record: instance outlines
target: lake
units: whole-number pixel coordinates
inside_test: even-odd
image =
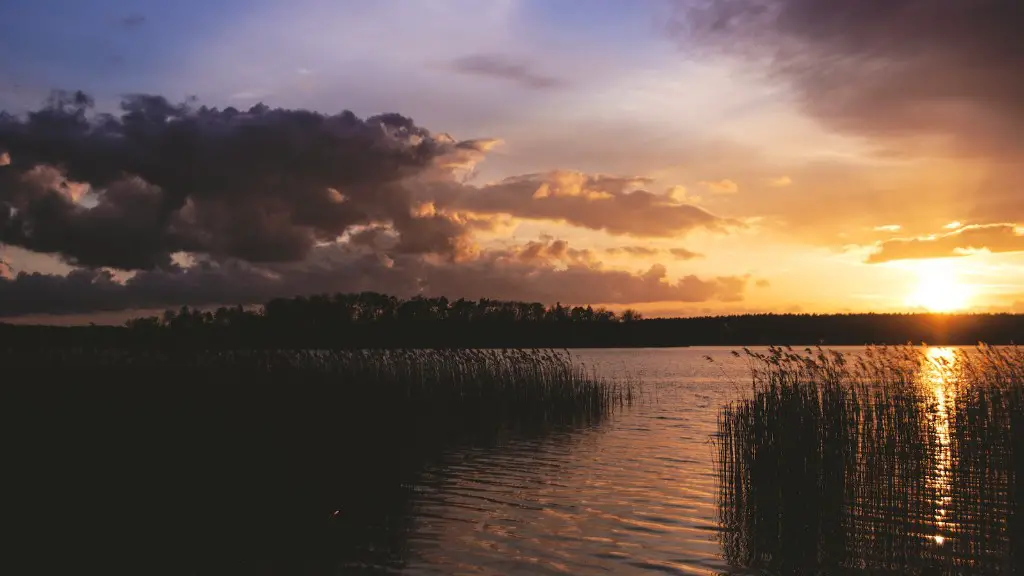
[[[961,546],[955,546],[956,530],[948,517],[951,499],[948,422],[938,417],[928,425],[938,438],[919,477],[905,486],[883,478],[860,482],[882,489],[844,496],[842,527],[829,525],[829,518],[807,521],[804,509],[830,505],[810,499],[782,503],[771,493],[771,522],[756,524],[751,502],[757,493],[741,494],[723,481],[715,442],[723,406],[752,396],[747,358],[735,358],[727,348],[580,350],[573,354],[601,375],[642,379],[645,399],[597,425],[556,431],[540,437],[510,438],[496,447],[453,449],[407,485],[411,514],[393,572],[412,574],[696,574],[759,573],[751,555],[756,546],[761,558],[815,555],[805,547],[827,547],[837,540],[844,565],[853,569],[933,572],[940,569],[975,572],[1008,567],[1006,530],[963,530]],[[973,495],[974,523],[1006,524],[1006,495]],[[938,415],[953,392],[943,390],[942,382],[927,382],[939,396],[928,408]],[[797,533],[787,532],[776,518],[797,518]],[[949,356],[950,349],[937,349],[928,355]],[[862,348],[838,349],[857,354]]]
[[[726,568],[719,551],[715,504],[716,484],[710,439],[715,432],[718,408],[749,386],[746,366],[723,349],[684,349],[598,350],[577,351],[573,354],[603,375],[641,377],[648,399],[594,428],[561,431],[540,439],[509,442],[499,448],[457,451],[429,470],[415,490],[415,528],[410,537],[408,573],[572,574],[658,570],[712,573]],[[701,357],[709,354],[723,362],[714,367]]]
[[[780,349],[757,358],[726,348],[577,350],[571,358],[598,377],[632,384],[632,404],[619,394],[624,391],[581,376],[563,356],[545,351],[128,351],[80,352],[61,350],[5,357],[10,373],[37,376],[3,388],[8,497],[3,503],[11,537],[4,563],[34,565],[37,574],[89,571],[139,574],[736,574],[859,573],[979,574],[1024,572],[1024,354],[1015,348],[974,349],[842,348],[798,357]]]

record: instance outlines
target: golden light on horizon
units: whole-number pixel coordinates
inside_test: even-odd
[[[974,289],[970,286],[959,281],[954,262],[948,259],[925,260],[917,265],[917,272],[918,282],[916,288],[907,298],[906,303],[910,306],[924,308],[932,312],[951,312],[965,309],[969,306],[974,295]]]

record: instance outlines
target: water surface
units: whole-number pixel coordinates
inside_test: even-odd
[[[731,356],[729,349],[679,349],[586,350],[573,352],[601,374],[642,379],[646,400],[594,428],[559,431],[538,439],[511,441],[497,449],[455,451],[427,472],[415,490],[415,528],[411,537],[407,573],[555,574],[640,573],[649,570],[686,573],[717,573],[727,568],[720,552],[716,504],[716,482],[711,439],[716,429],[718,408],[750,386],[745,363]],[[717,365],[705,361],[705,354],[718,359]]]
[[[773,565],[813,569],[815,547],[851,572],[988,572],[990,568],[1008,568],[1005,523],[1008,513],[1006,477],[1002,478],[1002,495],[984,494],[985,478],[959,478],[983,487],[965,497],[955,488],[954,473],[979,475],[951,461],[948,407],[956,395],[941,379],[922,371],[922,397],[930,412],[924,447],[888,446],[860,456],[863,461],[838,474],[838,491],[812,485],[813,499],[785,487],[750,488],[750,471],[723,461],[716,449],[723,407],[752,396],[748,360],[722,348],[587,350],[573,353],[600,374],[642,380],[645,400],[594,426],[562,429],[536,438],[509,438],[497,447],[454,449],[408,484],[411,514],[403,561],[392,570],[410,574],[730,574],[757,573]],[[882,459],[889,449],[920,455]],[[956,498],[961,501],[960,530],[953,520]],[[951,350],[939,348],[930,355],[948,356]],[[856,354],[861,348],[837,349]]]

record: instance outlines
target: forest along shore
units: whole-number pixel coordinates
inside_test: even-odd
[[[362,293],[274,299],[259,307],[183,308],[127,321],[123,326],[31,326],[0,323],[0,348],[81,347],[187,347],[252,349],[425,348],[553,348],[778,345],[845,345],[925,343],[936,345],[972,345],[982,341],[995,345],[1019,342],[1024,336],[1024,314],[839,314],[835,315],[779,314],[646,319],[635,310],[611,311],[603,308],[482,299],[478,300],[415,297],[407,299],[376,293]]]

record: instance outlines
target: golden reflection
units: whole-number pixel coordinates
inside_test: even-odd
[[[920,380],[925,392],[924,400],[933,402],[933,409],[929,410],[935,439],[935,471],[927,483],[936,496],[935,534],[930,537],[941,547],[953,531],[953,525],[946,519],[952,498],[950,431],[950,414],[955,401],[955,369],[959,360],[958,352],[954,348],[940,347],[931,347],[926,350],[920,374]]]

